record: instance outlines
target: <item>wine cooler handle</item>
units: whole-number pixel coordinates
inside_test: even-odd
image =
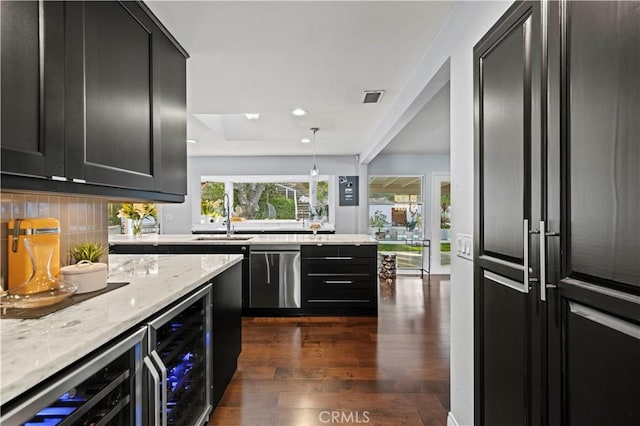
[[[540,272],[540,297],[541,301],[546,302],[546,296],[547,292],[546,287],[547,283],[546,270],[546,234],[545,221],[540,221],[540,230],[539,234],[540,238],[539,246],[540,254],[539,252]]]
[[[155,361],[156,365],[159,367],[162,381],[162,385],[161,404],[162,408],[161,412],[162,416],[161,426],[167,426],[167,399],[168,395],[167,384],[167,371],[166,367],[161,360],[159,356],[154,349],[150,354],[151,358]]]
[[[523,225],[523,252],[524,256],[523,263],[524,268],[523,287],[524,293],[528,293],[530,280],[529,279],[529,220],[524,218]]]
[[[155,367],[151,361],[148,356],[143,359],[144,364],[148,368],[149,372],[152,377],[154,385],[153,388],[153,393],[154,415],[153,423],[155,426],[159,426],[160,412],[160,393],[159,389],[160,381],[160,377]]]

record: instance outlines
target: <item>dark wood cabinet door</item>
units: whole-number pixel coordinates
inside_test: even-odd
[[[157,40],[161,35],[148,15],[134,2],[110,2],[68,2],[67,7],[67,71],[66,80],[67,100],[66,117],[67,139],[67,177],[92,183],[148,190],[155,190],[155,176],[159,172],[160,156],[160,137],[159,100],[152,95],[159,84],[159,75],[153,72],[157,49]]]
[[[213,279],[213,296],[212,300],[213,326],[212,334],[213,350],[213,377],[212,404],[215,408],[237,368],[237,359],[241,352],[242,344],[242,284],[243,276],[242,265],[238,264]]]
[[[550,228],[549,255],[561,261],[550,267],[550,282],[558,287],[549,291],[553,314],[549,321],[549,425],[640,424],[640,370],[637,365],[640,349],[640,217],[640,142],[640,2],[577,2],[571,1],[553,5],[556,9],[550,16],[550,66],[550,82],[557,80],[560,84],[550,86],[550,98],[563,100],[558,113],[565,119],[550,127],[549,150],[560,155],[560,179],[550,181],[550,193],[562,193],[558,207],[550,210],[550,218],[557,213],[559,226]],[[555,235],[560,236],[560,244],[554,244]]]
[[[186,160],[187,156],[186,139],[186,59],[183,55],[165,35],[159,35],[156,40],[158,56],[159,90],[155,96],[159,97],[161,150],[161,167],[156,190],[167,193],[187,195],[187,167]]]
[[[2,42],[1,57],[1,110],[2,172],[42,177],[64,176],[64,28],[64,7],[63,2],[1,1],[0,37]]]
[[[510,9],[476,46],[474,51],[476,182],[475,199],[478,210],[475,215],[475,277],[474,281],[475,331],[475,424],[480,425],[523,425],[540,424],[540,356],[542,349],[538,338],[543,319],[542,306],[537,295],[538,289],[534,278],[537,273],[536,251],[538,246],[535,235],[540,223],[540,170],[541,124],[540,86],[542,61],[540,35],[540,5],[535,2],[518,2]]]

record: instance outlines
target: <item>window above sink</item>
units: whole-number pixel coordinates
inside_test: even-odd
[[[318,221],[333,229],[334,215],[331,203],[335,198],[333,185],[329,185],[329,175],[320,176],[317,185],[315,204],[310,196],[310,178],[306,175],[273,175],[269,176],[201,176],[200,198],[195,200],[193,208],[200,208],[200,223],[194,225],[214,231],[226,229],[223,200],[224,193],[229,193],[231,209],[231,226],[236,229],[250,228],[255,230],[274,228],[308,228],[311,218]]]

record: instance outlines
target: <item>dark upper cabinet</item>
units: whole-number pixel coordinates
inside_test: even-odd
[[[70,161],[67,166],[67,178],[82,179],[88,182],[151,190],[155,188],[155,176],[159,171],[159,130],[157,100],[152,97],[158,83],[154,79],[154,50],[158,33],[151,20],[135,2],[70,2],[66,8],[67,45],[66,56],[66,88],[67,100],[66,117],[67,155]]]
[[[160,173],[156,182],[158,190],[166,193],[187,194],[186,133],[186,64],[184,56],[180,53],[166,36],[162,35],[157,38],[157,49],[159,64],[158,70],[159,86],[159,105],[161,149]]]
[[[34,2],[2,1],[0,30],[1,44],[1,142],[1,168],[3,172],[35,176],[64,176],[64,122],[63,118],[64,102],[64,8],[62,2]]]
[[[105,1],[101,2],[2,2],[3,115],[2,138],[3,160],[1,172],[47,178],[64,177],[63,184],[59,180],[36,183],[41,188],[33,188],[33,182],[13,178],[2,187],[20,189],[38,189],[112,196],[181,201],[186,191],[186,54],[142,2]],[[13,103],[17,104],[13,114],[4,115]]]

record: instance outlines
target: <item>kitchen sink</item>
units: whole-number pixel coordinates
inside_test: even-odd
[[[251,236],[231,235],[230,236],[224,235],[211,235],[209,236],[203,236],[194,238],[195,241],[241,241],[248,240],[254,237]]]

